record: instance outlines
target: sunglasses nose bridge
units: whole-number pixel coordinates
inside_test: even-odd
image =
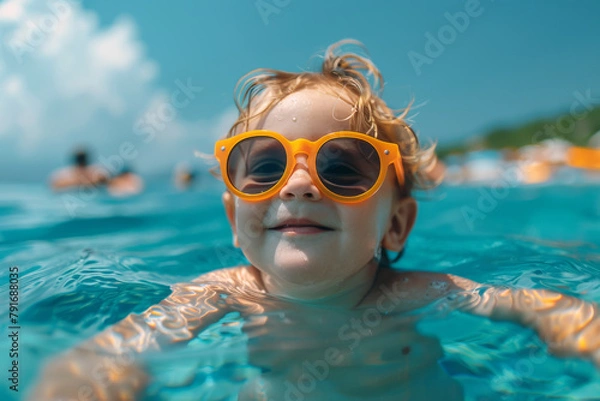
[[[295,140],[290,143],[291,144],[292,152],[294,157],[298,155],[299,154],[303,154],[307,156],[311,153],[314,147],[314,144],[310,141],[303,138],[302,138]]]
[[[303,155],[305,164],[311,156],[314,149],[314,143],[304,138],[301,138],[290,142],[291,148],[291,159],[294,160],[294,164],[298,164],[298,156]]]

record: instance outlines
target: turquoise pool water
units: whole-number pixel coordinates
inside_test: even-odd
[[[43,360],[91,336],[133,312],[140,312],[168,295],[170,284],[188,281],[205,272],[243,262],[243,255],[231,246],[231,234],[221,206],[219,185],[208,184],[189,192],[178,192],[165,183],[156,183],[141,196],[119,201],[100,193],[54,195],[41,185],[0,185],[0,256],[2,336],[0,343],[4,373],[10,367],[8,333],[8,283],[10,266],[19,267],[19,394],[10,391],[3,376],[0,400],[21,399],[38,371]],[[422,199],[417,223],[400,268],[449,272],[481,282],[522,287],[551,289],[600,303],[600,186],[582,183],[568,186],[553,185],[518,188],[444,187]],[[548,356],[543,343],[531,332],[512,324],[495,322],[456,313],[446,314],[429,313],[419,327],[423,333],[439,338],[446,354],[440,363],[464,386],[467,398],[476,401],[566,399],[581,400],[600,399],[600,376],[588,362]],[[240,330],[241,320],[231,314],[180,352],[147,357],[156,379],[148,391],[147,400],[231,399],[242,382],[258,372],[244,357],[246,337]],[[302,346],[301,335],[296,342]]]

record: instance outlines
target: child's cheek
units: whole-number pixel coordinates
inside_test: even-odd
[[[361,233],[362,240],[368,247],[368,252],[375,254],[380,246],[387,228],[390,222],[391,206],[391,197],[387,197],[383,187],[380,193],[381,197],[374,197],[364,204],[364,207],[360,214],[360,227],[357,232]]]
[[[265,215],[269,206],[262,203],[253,203],[245,202],[236,197],[236,202],[235,206],[236,210],[236,225],[238,238],[242,241],[250,240],[251,241],[260,237],[264,229],[264,225]]]

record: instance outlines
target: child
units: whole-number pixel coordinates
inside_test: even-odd
[[[223,195],[226,214],[232,228],[234,244],[241,248],[251,265],[213,271],[187,283],[175,285],[171,296],[141,314],[130,316],[48,366],[32,399],[69,399],[132,400],[149,381],[142,368],[132,361],[132,354],[165,348],[169,343],[185,343],[232,310],[248,319],[249,363],[262,368],[263,375],[245,383],[238,400],[338,400],[359,399],[388,400],[462,400],[462,388],[437,363],[443,352],[438,340],[418,334],[408,313],[445,297],[454,306],[482,316],[515,321],[535,329],[555,353],[587,357],[600,364],[600,323],[597,306],[550,291],[485,287],[464,278],[438,273],[391,270],[389,252],[402,252],[416,217],[417,206],[410,191],[434,186],[427,169],[435,163],[434,149],[422,150],[412,129],[383,102],[377,90],[382,75],[369,60],[352,53],[342,53],[339,42],[326,51],[321,72],[298,74],[262,69],[245,76],[239,85],[239,117],[226,139],[219,141],[214,149],[227,190]],[[300,348],[285,346],[288,335],[311,345]],[[273,318],[273,311],[286,312],[287,322]]]

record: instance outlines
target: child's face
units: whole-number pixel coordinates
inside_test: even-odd
[[[271,281],[290,286],[309,286],[317,288],[334,288],[359,272],[371,261],[381,245],[392,250],[400,251],[414,221],[415,205],[411,198],[399,199],[395,194],[397,183],[393,167],[389,168],[385,182],[375,194],[363,202],[355,204],[343,204],[327,198],[317,189],[308,173],[305,155],[299,155],[296,160],[297,164],[292,175],[276,196],[261,202],[247,202],[228,193],[224,193],[224,201],[233,231],[238,243],[248,260]],[[275,106],[272,110],[251,125],[249,129],[264,129],[278,132],[291,140],[303,138],[313,141],[328,133],[350,129],[349,118],[352,112],[351,106],[333,96],[316,90],[307,89],[289,95]],[[322,227],[306,227],[306,223],[289,221],[294,219],[307,219]],[[291,227],[281,228],[286,222],[291,223]]]

